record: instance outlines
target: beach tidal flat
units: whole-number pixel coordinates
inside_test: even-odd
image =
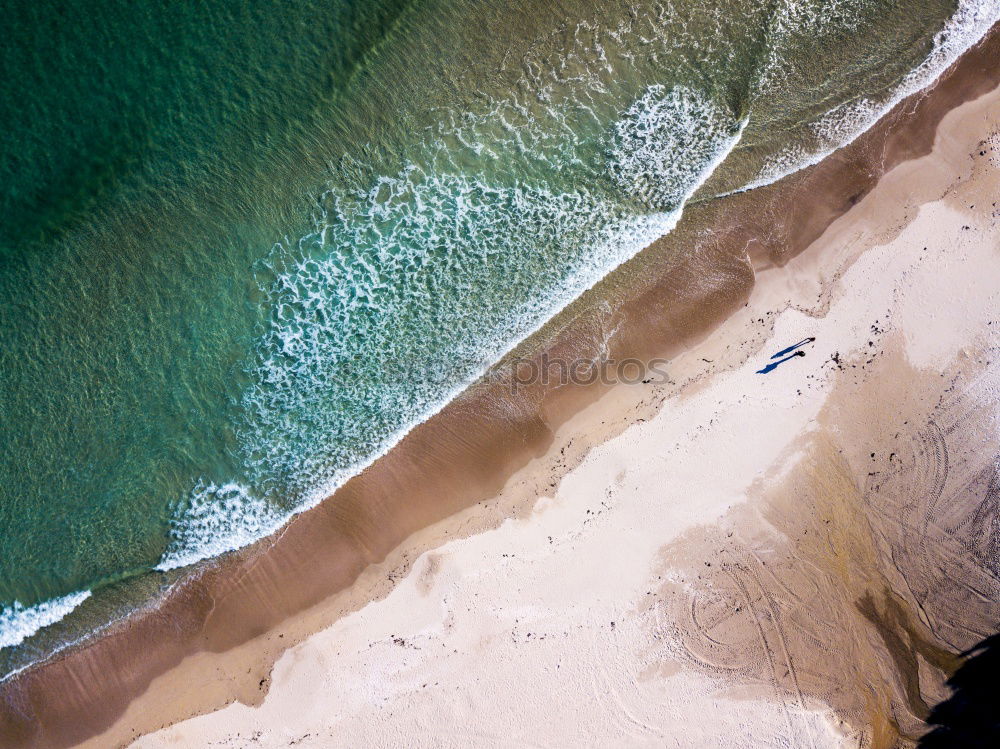
[[[821,198],[806,219],[789,221],[766,184],[852,140],[898,99],[926,85],[989,27],[998,12],[992,3],[785,5],[748,9],[736,5],[560,5],[334,5],[311,27],[316,4],[297,4],[271,33],[294,35],[296,43],[275,47],[269,34],[245,35],[241,28],[268,26],[273,10],[135,12],[111,5],[69,26],[36,4],[14,14],[22,43],[5,48],[5,70],[30,70],[5,82],[73,88],[49,114],[65,118],[48,131],[14,110],[10,130],[30,144],[3,161],[10,173],[4,253],[4,441],[2,587],[4,735],[11,743],[69,744],[111,727],[156,677],[193,653],[222,658],[349,584],[412,532],[499,490],[512,470],[546,451],[555,428],[596,392],[527,390],[503,399],[478,375],[532,332],[516,351],[674,353],[741,308],[755,273],[744,249],[783,263],[867,190],[887,164],[919,148],[933,128],[894,139],[880,162],[867,152],[857,160],[869,170],[839,184],[824,184],[825,161],[803,179]],[[257,700],[281,643],[232,684],[215,683],[144,715],[139,732],[232,699]],[[72,162],[83,154],[97,161],[53,192],[31,167]],[[41,61],[23,32],[44,20],[54,26],[62,54]],[[715,197],[726,194],[758,201],[763,212],[723,211]],[[117,46],[144,50],[111,69],[92,55]],[[975,74],[951,84],[955,104],[985,80],[974,62]],[[64,142],[67,112],[81,116],[104,113]],[[94,104],[65,67],[95,74]],[[341,487],[303,523],[283,525]],[[169,67],[167,79],[147,75],[157,62]],[[113,674],[98,688],[85,674]],[[89,32],[115,43],[93,46]],[[211,558],[255,543],[244,554]],[[319,616],[329,624],[339,603]]]

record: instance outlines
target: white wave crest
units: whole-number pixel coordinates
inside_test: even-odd
[[[672,208],[683,199],[684,194],[697,179],[705,164],[712,160],[724,131],[722,126],[726,121],[726,113],[711,99],[685,87],[666,88],[660,84],[649,87],[640,99],[633,104],[616,123],[609,168],[615,180],[623,190],[651,207]]]
[[[69,594],[65,596],[48,600],[33,606],[25,606],[15,600],[11,605],[0,610],[0,649],[19,645],[40,630],[57,622],[65,617],[91,596],[91,590],[86,590]]]
[[[322,500],[397,444],[412,428],[434,415],[499,359],[611,271],[675,227],[688,198],[705,182],[737,144],[747,123],[718,122],[703,131],[708,145],[700,145],[690,166],[679,169],[641,157],[680,129],[693,127],[692,117],[710,113],[707,105],[690,101],[694,94],[653,87],[642,99],[656,110],[648,121],[633,104],[616,130],[620,148],[609,152],[630,162],[643,176],[628,178],[628,165],[615,165],[624,186],[648,185],[657,201],[673,202],[669,210],[637,212],[635,201],[611,202],[585,190],[559,194],[523,184],[497,186],[479,177],[460,174],[428,174],[414,165],[394,177],[382,177],[362,195],[325,195],[326,211],[315,234],[291,249],[279,248],[265,287],[273,313],[270,327],[258,344],[254,386],[243,397],[249,422],[239,435],[259,495],[290,500],[292,509],[281,511],[237,484],[199,484],[190,502],[174,519],[171,544],[157,568],[171,569],[250,544]],[[441,377],[428,377],[427,362],[447,361]],[[400,336],[401,325],[429,334]],[[467,314],[469,298],[477,299],[476,315]],[[283,484],[268,483],[277,475]]]
[[[956,11],[935,36],[932,50],[924,60],[902,80],[889,97],[881,100],[862,98],[846,102],[830,111],[811,127],[818,143],[811,150],[797,145],[770,158],[755,180],[732,192],[742,192],[774,183],[787,176],[818,163],[835,151],[848,145],[894,108],[903,99],[931,85],[966,51],[980,41],[989,30],[1000,18],[1000,0],[960,0]]]
[[[220,486],[210,483],[200,482],[192,491],[188,502],[175,518],[172,524],[170,542],[156,569],[166,571],[181,567],[243,547],[276,531],[287,518],[265,501],[255,498],[243,487],[232,482]]]
[[[237,431],[247,475],[238,483],[200,481],[172,521],[171,540],[157,568],[172,569],[245,546],[273,532],[294,515],[312,507],[397,444],[414,426],[434,415],[495,362],[613,269],[674,228],[686,202],[738,144],[747,121],[736,124],[710,97],[684,87],[649,86],[637,99],[632,93],[621,108],[612,104],[620,90],[615,66],[632,54],[612,33],[593,43],[594,30],[577,29],[582,41],[556,69],[574,72],[540,79],[544,65],[527,65],[526,79],[510,101],[491,102],[485,113],[448,115],[432,133],[431,156],[353,190],[334,188],[320,197],[315,231],[294,243],[278,245],[265,264],[260,287],[272,313],[248,371],[253,381],[241,401],[247,420]],[[890,102],[845,104],[815,125],[818,152],[789,151],[769,163],[748,189],[774,181],[815,161],[849,142],[902,98],[932,81],[996,21],[998,2],[964,1],[935,41],[933,53],[900,84]],[[849,28],[854,22],[850,3],[837,3],[815,18],[793,4],[779,22],[804,34],[809,23]],[[596,161],[576,128],[599,128],[609,107],[619,114]],[[549,190],[547,175],[565,165],[577,170],[574,190]],[[603,184],[618,190],[616,197],[589,186]],[[489,165],[483,173],[468,173],[473,164]],[[512,158],[522,171],[505,169]]]

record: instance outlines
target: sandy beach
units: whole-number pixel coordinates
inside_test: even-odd
[[[277,662],[260,705],[237,704],[149,736],[136,745],[307,746],[386,744],[525,746],[593,745],[672,746],[889,746],[918,737],[927,708],[947,695],[942,681],[958,665],[957,655],[995,629],[1000,595],[990,524],[996,522],[995,485],[1000,413],[998,345],[1000,258],[1000,92],[995,91],[951,112],[942,123],[931,155],[895,167],[869,194],[788,265],[760,272],[746,309],[672,363],[676,395],[611,393],[560,428],[551,450],[513,478],[499,497],[425,532],[428,547],[393,591],[291,649]],[[503,508],[507,491],[539,497],[494,530],[435,545]],[[564,455],[615,418],[632,422],[621,434],[594,448],[567,473]],[[757,373],[773,352],[809,338],[804,353],[764,376]],[[769,329],[761,346],[756,329],[763,318]]]
[[[752,193],[692,204],[679,231],[626,265],[519,350],[518,355],[670,357],[669,381],[604,388],[528,388],[511,395],[503,383],[482,382],[319,507],[293,520],[280,534],[181,578],[165,601],[128,619],[110,633],[2,684],[4,744],[43,746],[161,746],[417,745],[895,746],[920,736],[928,708],[948,695],[944,682],[969,647],[998,629],[1000,593],[995,548],[1000,309],[1000,99],[994,66],[1000,43],[995,31],[930,90],[905,101],[866,135],[809,170]],[[773,354],[805,340],[787,361],[762,375]]]
[[[894,729],[913,737],[927,704],[942,698],[942,679],[960,651],[990,632],[998,598],[996,579],[962,543],[983,539],[965,522],[980,513],[997,443],[996,286],[1000,273],[1000,211],[974,208],[995,195],[1000,176],[1000,96],[993,93],[948,115],[933,154],[898,167],[864,200],[788,266],[761,272],[746,311],[672,364],[680,394],[664,402],[657,414],[595,449],[528,513],[490,531],[422,553],[395,591],[289,651],[275,667],[267,698],[258,708],[237,705],[149,737],[139,746],[254,742],[271,746],[423,739],[438,746],[475,740],[495,745],[603,744],[622,739],[634,745],[779,746],[892,745]],[[557,447],[513,482],[560,474],[558,455],[579,435],[621,412],[621,403],[608,396],[567,423],[556,436]],[[812,337],[805,354],[764,377],[754,372],[773,350]],[[743,345],[761,316],[774,322],[765,347]],[[967,591],[947,589],[947,572],[970,582]],[[478,507],[448,524],[465,524],[490,508]],[[882,629],[900,634],[898,653]],[[971,588],[995,597],[976,601]]]

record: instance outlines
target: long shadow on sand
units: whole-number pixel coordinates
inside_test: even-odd
[[[918,749],[940,749],[986,747],[1000,747],[1000,633],[986,639],[965,653],[969,658],[947,682],[953,692],[951,697],[935,706],[926,721],[935,728],[923,737],[918,744]]]

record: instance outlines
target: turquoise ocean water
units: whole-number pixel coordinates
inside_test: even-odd
[[[1000,13],[997,0],[855,0],[497,1],[307,0],[183,3],[112,0],[65,2],[3,2],[0,90],[0,678],[107,623],[161,588],[186,565],[248,544],[320,500],[439,408],[510,348],[616,266],[674,227],[685,200],[768,183],[851,140],[898,99],[924,85],[982,35]]]

